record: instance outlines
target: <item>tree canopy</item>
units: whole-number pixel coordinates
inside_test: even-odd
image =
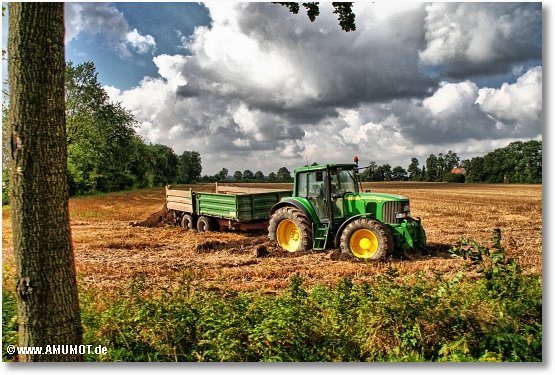
[[[178,157],[174,150],[168,146],[159,144],[146,144],[135,131],[136,121],[134,116],[119,103],[110,101],[109,97],[97,78],[98,74],[92,61],[76,65],[69,62],[66,69],[66,119],[68,154],[68,175],[70,195],[123,190],[128,188],[158,186],[176,182],[189,183],[199,180],[202,168],[200,154],[194,151],[186,151]]]
[[[99,191],[110,191],[121,190],[133,184],[136,178],[130,170],[136,151],[137,144],[134,140],[137,136],[133,128],[136,122],[134,116],[119,103],[110,102],[108,95],[98,81],[95,66],[91,61],[75,66],[70,62],[66,68],[66,130],[68,153],[68,168],[70,193],[75,194]]]
[[[542,183],[542,141],[532,140],[527,142],[523,142],[519,141],[511,143],[506,147],[497,149],[481,157],[475,157],[470,160],[463,161],[467,171],[467,182],[508,183]]]
[[[352,10],[353,2],[331,2],[334,9],[333,13],[338,15],[338,19],[341,29],[347,32],[354,31],[356,30],[355,15]],[[301,4],[307,10],[307,15],[311,22],[315,21],[316,17],[320,15],[319,2],[305,2]],[[291,13],[298,14],[300,10],[300,5],[296,2],[275,2],[286,7],[287,7]]]
[[[531,140],[527,142],[520,141],[511,143],[506,147],[497,149],[483,156],[479,156],[468,160],[461,161],[457,153],[450,150],[446,153],[430,154],[426,160],[421,170],[420,163],[416,157],[412,158],[407,170],[399,166],[393,168],[388,164],[379,165],[371,160],[360,175],[363,181],[401,181],[405,180],[435,182],[473,182],[496,183],[542,183],[542,141]],[[456,173],[451,173],[455,167],[459,169]]]

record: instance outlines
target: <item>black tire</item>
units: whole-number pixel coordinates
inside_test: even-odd
[[[197,221],[196,227],[198,232],[215,231],[217,230],[216,224],[214,220],[208,217],[204,216],[200,216]]]
[[[276,241],[280,247],[289,252],[305,251],[311,249],[313,244],[312,226],[304,214],[299,209],[289,206],[280,208],[272,215],[269,222],[268,234],[270,241]]]
[[[191,230],[196,229],[196,223],[195,219],[192,215],[188,214],[184,214],[181,219],[181,226],[186,230]]]
[[[342,232],[340,239],[341,252],[353,257],[372,260],[378,260],[383,259],[392,254],[394,247],[394,243],[393,236],[390,229],[378,221],[366,218],[357,219],[347,225]]]

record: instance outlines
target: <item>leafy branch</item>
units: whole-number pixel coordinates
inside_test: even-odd
[[[333,2],[332,5],[335,9],[333,13],[338,15],[339,24],[344,32],[354,31],[356,30],[355,15],[352,10],[353,2]],[[320,15],[319,4],[318,2],[306,2],[301,4],[307,11],[307,15],[312,23],[315,21],[316,17]],[[278,4],[287,7],[290,12],[294,14],[298,14],[300,10],[300,6],[299,3],[293,2],[276,2],[273,4]]]

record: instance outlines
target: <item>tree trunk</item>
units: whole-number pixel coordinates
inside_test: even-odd
[[[19,345],[26,347],[43,347],[43,354],[20,355],[20,361],[81,361],[83,356],[70,349],[82,344],[82,334],[76,277],[69,221],[67,182],[67,149],[66,142],[64,81],[65,77],[64,28],[64,3],[9,3],[9,29],[8,46],[10,103],[8,122],[11,139],[10,156],[10,199],[12,210],[12,217],[19,327]],[[49,349],[58,354],[44,354]]]

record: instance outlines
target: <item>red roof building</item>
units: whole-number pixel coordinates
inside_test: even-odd
[[[459,168],[453,168],[451,171],[452,174],[463,174],[463,176],[466,172],[465,168],[463,167]]]

